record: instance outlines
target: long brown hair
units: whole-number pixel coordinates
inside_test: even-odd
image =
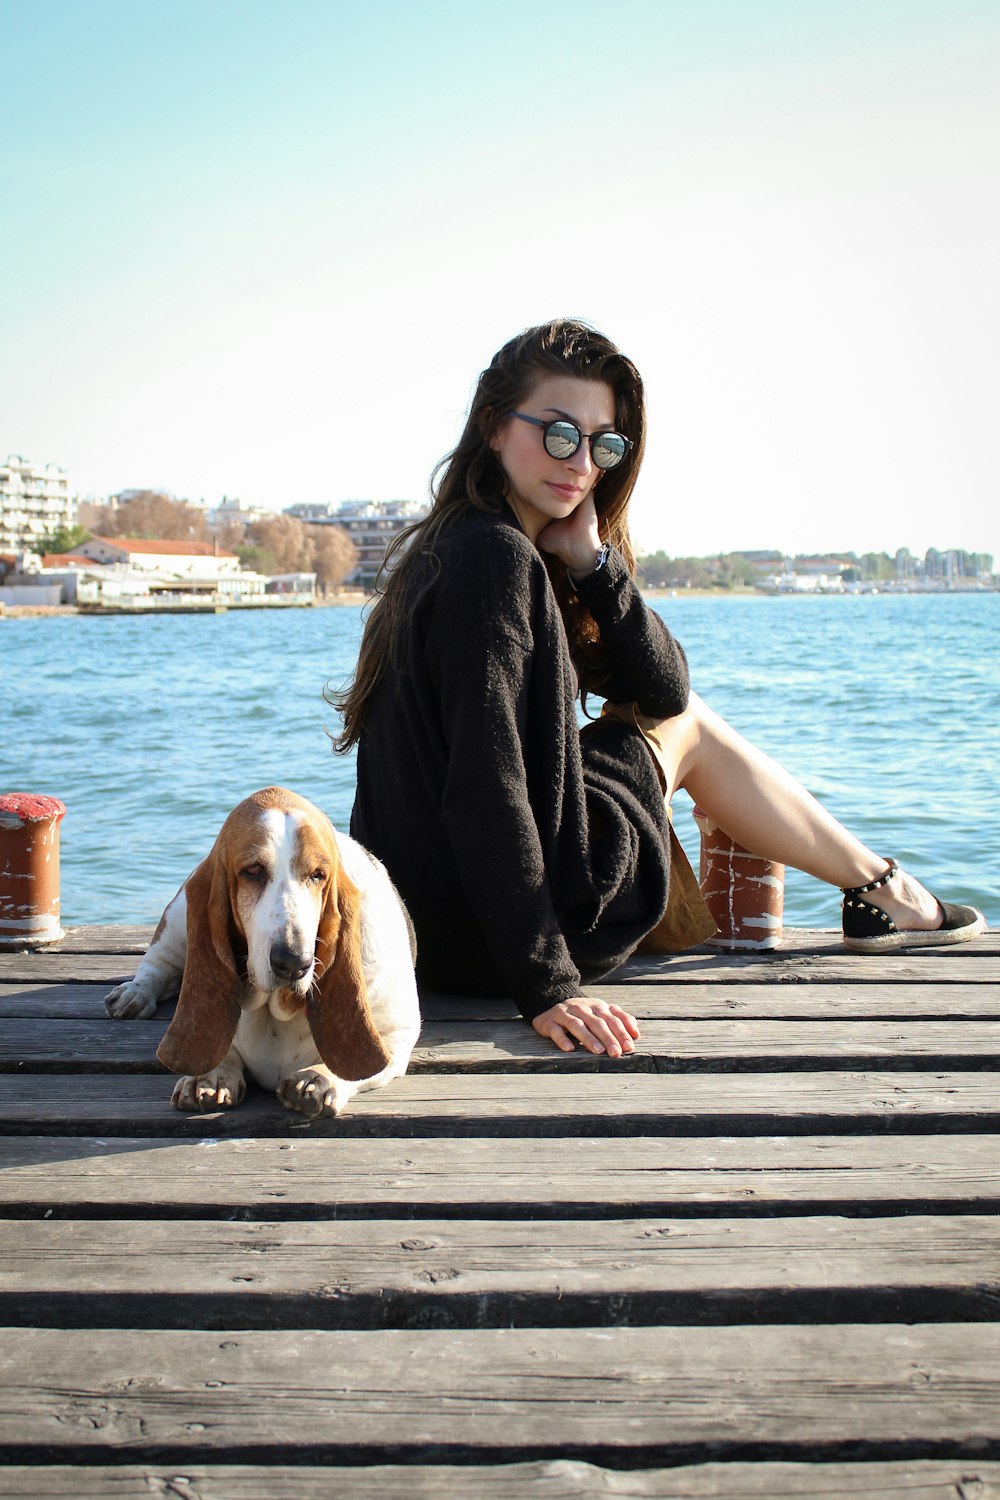
[[[584,323],[572,320],[556,320],[524,331],[502,347],[479,378],[463,433],[455,449],[436,466],[431,481],[432,508],[427,516],[398,534],[386,551],[353,677],[345,691],[329,696],[343,716],[343,728],[333,747],[343,753],[356,744],[364,731],[371,698],[388,668],[402,664],[402,645],[414,604],[408,584],[422,557],[435,558],[435,540],[467,506],[499,514],[505,503],[508,480],[489,442],[509,413],[522,404],[538,380],[553,373],[608,383],[615,394],[616,425],[632,442],[624,462],[604,473],[593,493],[601,537],[615,546],[633,574],[635,563],[627,525],[627,510],[645,447],[645,404],[641,378],[635,366],[608,339]],[[542,553],[563,616],[573,656],[585,686],[599,687],[602,663],[597,623],[575,594],[560,560]]]

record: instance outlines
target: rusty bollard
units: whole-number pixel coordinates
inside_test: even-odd
[[[0,794],[0,948],[30,948],[56,942],[64,936],[60,916],[59,825],[66,811],[64,804],[54,797],[17,792]]]
[[[695,806],[693,814],[701,835],[700,883],[703,896],[720,931],[708,941],[713,945],[729,949],[771,949],[779,947],[781,942],[785,867],[754,854],[730,838],[699,808]]]

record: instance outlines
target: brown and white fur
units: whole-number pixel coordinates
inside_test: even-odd
[[[245,1074],[276,1093],[284,1106],[310,1116],[339,1115],[356,1092],[381,1086],[404,1073],[420,1029],[411,923],[383,866],[350,837],[337,832],[317,807],[285,788],[270,787],[254,793],[229,814],[210,853],[168,905],[134,978],[112,990],[105,1000],[110,1016],[120,1020],[152,1016],[159,1001],[179,991],[176,1010],[157,1052],[160,1060],[180,1077],[171,1100],[179,1110],[211,1110],[238,1104],[245,1094]]]

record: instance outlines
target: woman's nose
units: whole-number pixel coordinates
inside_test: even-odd
[[[589,439],[585,437],[575,452],[565,461],[567,465],[573,472],[582,476],[588,476],[594,466],[591,452]]]

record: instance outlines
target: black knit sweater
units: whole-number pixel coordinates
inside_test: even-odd
[[[575,709],[577,681],[560,612],[541,557],[510,515],[489,515],[469,508],[436,540],[434,559],[422,559],[410,583],[412,604],[406,670],[388,672],[377,690],[358,752],[358,784],[350,832],[384,861],[415,922],[421,983],[466,994],[513,997],[527,1019],[580,992],[581,980],[616,968],[659,920],[666,906],[669,876],[668,824],[654,764],[640,736],[616,720],[605,720],[579,735]],[[594,616],[612,665],[602,693],[611,701],[635,701],[645,714],[666,718],[684,710],[688,693],[687,660],[661,620],[647,608],[619,556],[612,551],[603,569],[579,582],[579,592]]]

